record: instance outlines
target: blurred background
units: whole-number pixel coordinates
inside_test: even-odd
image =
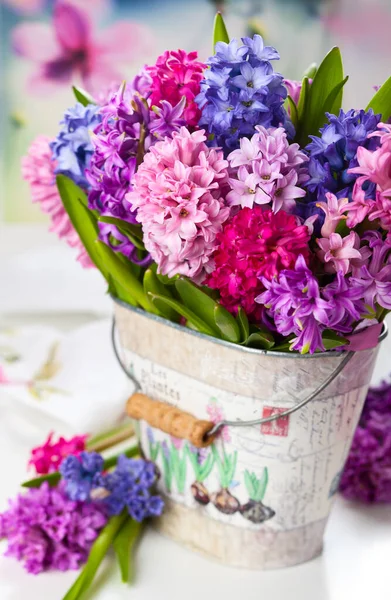
[[[223,12],[231,36],[259,33],[281,53],[281,61],[277,68],[288,78],[301,78],[303,71],[312,62],[319,62],[331,46],[338,45],[342,48],[346,72],[350,77],[345,93],[345,107],[361,108],[373,94],[373,86],[381,84],[390,73],[391,27],[391,0],[228,0],[224,1],[202,0],[66,0],[80,10],[88,11],[91,41],[104,51],[104,60],[94,65],[94,81],[104,90],[112,83],[131,76],[145,63],[151,62],[166,49],[198,50],[201,59],[206,59],[211,53],[212,23],[216,9]],[[63,110],[74,102],[73,95],[61,69],[66,69],[68,65],[61,65],[50,80],[43,71],[42,63],[56,57],[55,41],[67,30],[64,22],[60,32],[51,18],[56,0],[0,0],[1,20],[1,69],[2,99],[0,107],[1,129],[1,185],[2,198],[0,220],[6,223],[41,222],[45,220],[38,207],[30,203],[27,185],[20,177],[20,159],[35,136],[40,133],[54,135]]]

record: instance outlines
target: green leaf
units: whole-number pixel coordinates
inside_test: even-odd
[[[341,106],[343,81],[344,80],[341,54],[339,48],[333,47],[323,60],[313,79],[311,86],[308,85],[308,98],[302,112],[299,108],[300,129],[298,133],[298,140],[303,146],[307,144],[309,135],[318,135],[320,127],[326,122],[325,112],[338,112]],[[330,94],[339,84],[341,86],[336,95]]]
[[[288,94],[287,99],[287,103],[289,107],[290,118],[295,128],[297,127],[299,120],[298,114],[298,110],[296,105],[292,98]]]
[[[216,333],[209,326],[190,310],[179,302],[173,299],[168,298],[160,295],[149,293],[148,295],[158,310],[158,311],[162,311],[165,307],[169,307],[177,312],[188,321],[192,324],[195,329],[200,332],[211,336],[216,337]]]
[[[213,51],[217,42],[224,42],[228,44],[230,41],[228,33],[222,16],[220,12],[217,12],[215,18],[214,22],[213,37]]]
[[[246,346],[253,347],[266,350],[272,349],[275,343],[273,335],[269,332],[259,330],[251,333],[244,344]]]
[[[72,86],[72,89],[75,97],[77,101],[81,103],[84,107],[90,104],[96,105],[97,103],[91,95],[83,89],[76,86]]]
[[[144,276],[143,281],[144,290],[146,294],[151,293],[156,295],[160,295],[165,297],[172,298],[172,295],[168,288],[159,280],[154,272],[150,267],[145,272]],[[178,322],[180,316],[178,312],[167,306],[161,306],[161,310],[158,311],[162,316],[172,321]]]
[[[301,122],[306,114],[309,100],[310,88],[309,78],[305,76],[302,81],[302,85],[299,98],[297,105],[297,109],[298,119]]]
[[[181,299],[186,307],[187,307],[203,321],[214,331],[216,336],[220,337],[220,329],[216,324],[214,316],[214,311],[217,304],[212,298],[202,291],[194,284],[182,277],[175,282],[175,287]]]
[[[382,122],[387,122],[391,115],[391,75],[382,85],[373,97],[366,108],[366,112],[371,108],[375,114],[382,114]]]
[[[335,331],[326,329],[322,335],[322,339],[325,349],[328,350],[343,346],[349,345],[349,341],[345,338],[337,334]]]
[[[343,92],[342,91],[344,86],[349,79],[349,76],[346,76],[343,80],[336,85],[327,97],[323,107],[325,113],[329,112],[332,114],[338,114],[341,107],[342,103]],[[324,122],[322,125],[327,121],[325,116]]]
[[[243,308],[240,306],[238,309],[237,320],[240,330],[241,340],[244,341],[248,339],[250,331],[249,330],[249,322],[246,314]]]
[[[303,77],[307,77],[309,79],[313,79],[317,71],[317,63],[313,62],[307,68],[303,74]]]
[[[130,581],[131,568],[130,567],[132,549],[141,532],[142,524],[128,517],[127,521],[123,525],[113,541],[113,548],[116,554],[120,569],[122,582],[126,583]]]
[[[84,594],[90,586],[102,561],[106,555],[108,550],[120,529],[127,519],[128,516],[125,512],[120,515],[115,516],[110,519],[93,544],[90,550],[87,562],[75,582],[63,598],[63,600],[79,600]]]
[[[60,481],[61,477],[60,472],[54,472],[49,474],[45,475],[23,482],[20,486],[27,488],[35,488],[40,487],[41,484],[46,481],[48,482],[50,486],[55,486]],[[138,445],[129,448],[104,460],[104,470],[107,470],[111,468],[116,465],[118,457],[123,454],[129,458],[133,457],[138,455],[140,451]]]
[[[238,324],[233,315],[226,310],[222,305],[216,303],[214,310],[214,316],[215,322],[224,339],[230,342],[235,343],[240,342],[240,329]]]

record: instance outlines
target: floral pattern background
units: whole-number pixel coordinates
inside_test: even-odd
[[[3,204],[0,208],[0,221],[39,221],[45,219],[38,207],[31,204],[26,183],[20,179],[20,160],[31,141],[39,133],[54,136],[62,112],[75,101],[69,87],[73,82],[91,90],[107,88],[135,74],[142,65],[151,61],[166,48],[197,49],[202,60],[210,54],[213,16],[216,10],[223,11],[231,36],[236,36],[255,31],[262,34],[269,43],[277,47],[282,57],[279,68],[288,77],[298,79],[311,61],[319,61],[332,44],[341,46],[345,62],[345,68],[351,79],[345,99],[346,105],[360,107],[366,104],[372,92],[371,87],[382,83],[389,74],[391,6],[388,0],[93,0],[0,0],[0,35],[3,63],[1,71],[3,95],[0,111],[2,134],[1,140],[2,194]],[[64,3],[72,6],[72,10],[64,11]]]

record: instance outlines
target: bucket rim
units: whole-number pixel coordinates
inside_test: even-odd
[[[348,350],[339,351],[335,350],[329,350],[325,352],[319,352],[312,354],[303,354],[291,352],[285,352],[259,349],[243,346],[193,330],[189,328],[185,328],[181,325],[158,315],[156,315],[138,307],[135,307],[109,294],[114,303],[134,313],[138,314],[156,322],[163,324],[176,330],[210,342],[230,348],[234,348],[247,354],[251,354],[284,358],[299,359],[338,358],[347,354]],[[378,346],[388,335],[388,326],[384,320],[382,329],[378,341]]]

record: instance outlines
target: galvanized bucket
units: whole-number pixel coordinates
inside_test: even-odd
[[[128,413],[137,419],[137,432],[143,454],[157,463],[160,473],[158,488],[167,501],[164,515],[155,523],[159,530],[187,546],[230,565],[258,569],[285,567],[310,560],[321,552],[324,531],[342,470],[363,405],[379,347],[358,352],[330,352],[311,356],[249,349],[200,334],[119,302],[115,302],[115,318],[120,340],[120,359],[128,374],[136,383],[138,390],[128,405]]]

